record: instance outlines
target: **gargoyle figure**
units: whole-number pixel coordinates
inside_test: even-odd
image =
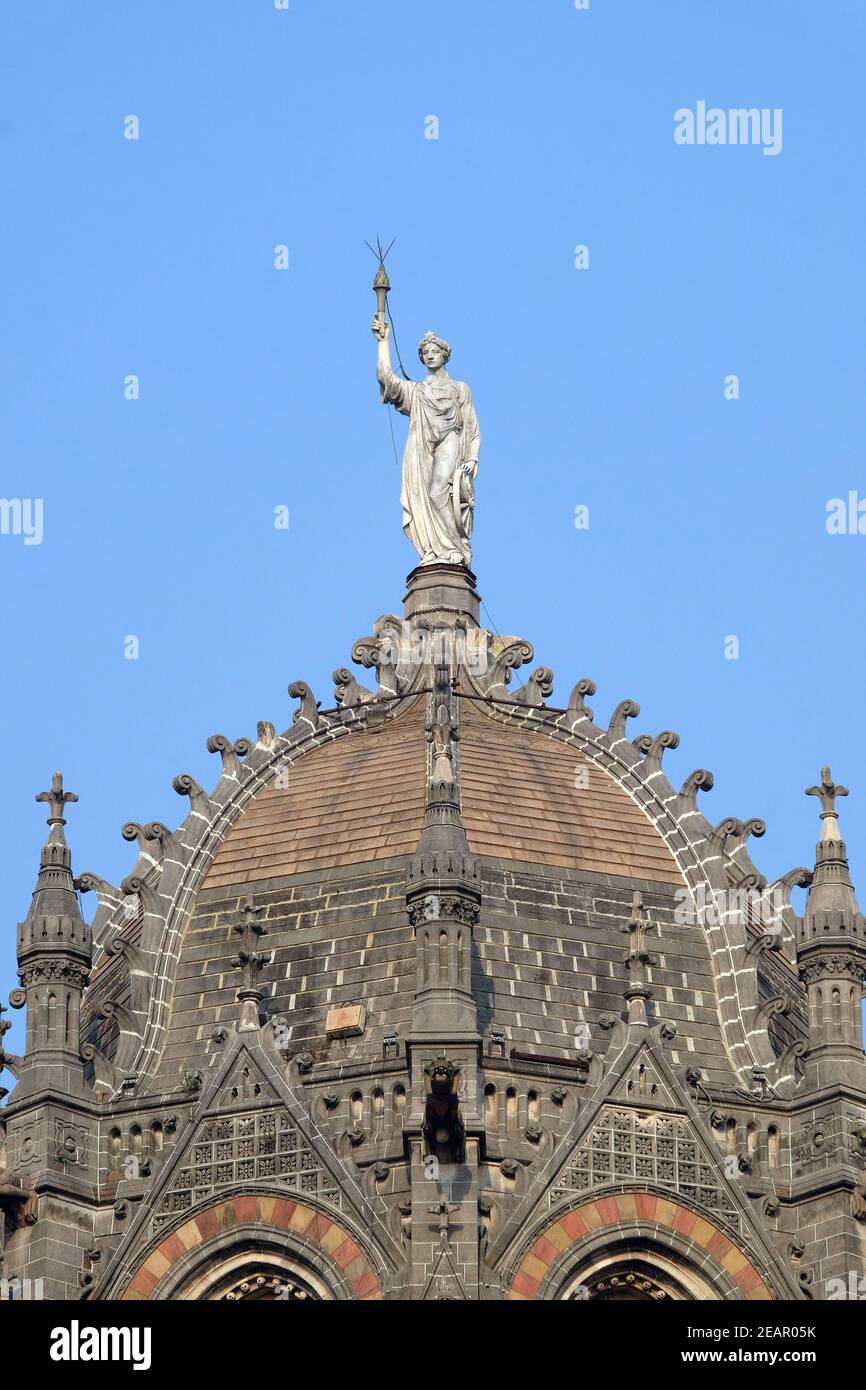
[[[427,1156],[434,1156],[442,1163],[459,1164],[465,1162],[465,1130],[459,1111],[458,1089],[460,1080],[460,1071],[456,1065],[442,1055],[424,1065],[425,1111],[423,1130]]]
[[[5,1213],[11,1224],[15,1227],[34,1224],[37,1218],[38,1197],[34,1191],[25,1185],[24,1180],[9,1169],[1,1168],[0,1173],[0,1207]]]

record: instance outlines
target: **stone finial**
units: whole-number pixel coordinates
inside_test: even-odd
[[[821,784],[807,788],[805,794],[819,797],[821,804],[821,818],[824,823],[821,838],[825,840],[838,838],[837,830],[838,814],[836,807],[836,798],[840,796],[849,796],[847,787],[835,785],[832,781],[831,773],[828,766],[823,766],[821,770]]]
[[[62,813],[67,804],[79,801],[77,794],[63,790],[63,777],[62,772],[56,771],[53,776],[50,790],[37,793],[34,799],[40,803],[48,803],[50,810],[48,824],[52,825],[56,823],[65,824]]]
[[[63,814],[66,805],[80,800],[77,795],[64,790],[62,772],[54,772],[50,790],[41,792],[35,795],[36,802],[48,804],[49,814],[47,821],[49,832],[46,842],[42,850],[40,862],[43,869],[52,865],[62,865],[68,869],[71,861],[63,828],[66,823]]]

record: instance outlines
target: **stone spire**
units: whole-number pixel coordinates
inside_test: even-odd
[[[478,865],[471,853],[461,818],[457,748],[459,737],[455,695],[451,687],[451,667],[444,665],[433,666],[433,689],[430,696],[427,727],[428,769],[424,822],[407,877],[407,910],[416,938],[417,985],[411,1025],[416,1036],[444,1039],[477,1036],[476,1011],[471,988],[472,931],[480,916],[480,882]]]
[[[846,847],[840,834],[836,798],[848,795],[847,788],[833,784],[829,768],[822,767],[820,785],[808,788],[806,793],[820,798],[822,827],[817,846],[815,870],[806,910],[799,928],[797,946],[798,967],[808,993],[810,1037],[809,1059],[817,1073],[811,1078],[818,1084],[841,1080],[854,1069],[865,1071],[860,1001],[863,981],[866,974],[866,929],[850,877]]]
[[[35,799],[49,806],[49,833],[41,854],[38,878],[27,918],[18,925],[17,956],[21,989],[12,992],[11,1001],[15,1007],[27,1006],[25,1067],[14,1098],[48,1086],[78,1095],[83,1091],[83,1069],[80,1057],[80,1009],[82,993],[88,982],[92,956],[91,933],[81,914],[71,872],[71,855],[65,839],[63,810],[79,797],[63,789],[62,773],[56,772],[49,791],[39,793]]]

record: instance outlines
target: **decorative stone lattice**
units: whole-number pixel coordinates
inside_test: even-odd
[[[642,1181],[675,1191],[705,1208],[721,1221],[739,1228],[739,1217],[721,1170],[713,1164],[684,1117],[653,1111],[605,1107],[573,1159],[559,1175],[550,1195],[551,1206],[580,1192],[605,1185]]]
[[[340,1210],[342,1195],[286,1112],[274,1109],[257,1111],[250,1115],[217,1117],[201,1123],[186,1156],[186,1162],[166,1196],[161,1201],[153,1223],[155,1228],[209,1198],[223,1188],[262,1182],[318,1197]]]

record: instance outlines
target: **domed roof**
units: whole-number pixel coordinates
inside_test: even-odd
[[[479,856],[670,883],[684,881],[673,856],[649,817],[610,775],[578,754],[575,749],[547,735],[495,721],[481,702],[468,696],[460,700],[460,768],[463,822],[471,850]],[[228,831],[201,887],[226,887],[413,854],[424,817],[426,753],[424,698],[419,696],[403,714],[374,732],[358,732],[312,749],[257,794]]]

